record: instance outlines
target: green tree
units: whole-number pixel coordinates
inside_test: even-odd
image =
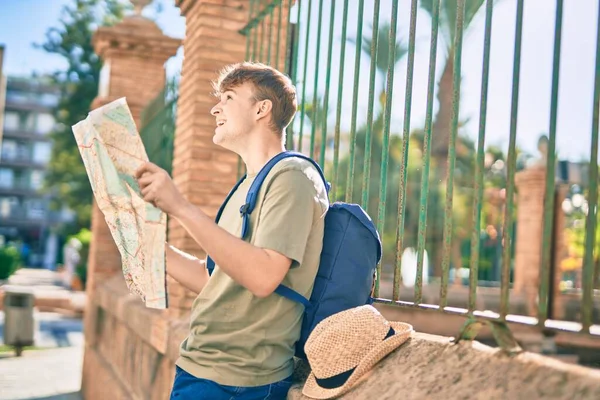
[[[45,188],[54,194],[55,199],[53,205],[56,209],[65,204],[77,214],[76,226],[69,227],[68,232],[77,232],[80,228],[89,226],[93,193],[71,129],[73,125],[86,118],[92,102],[97,95],[99,75],[102,64],[100,59],[94,52],[92,42],[93,33],[100,27],[115,24],[123,18],[124,13],[130,6],[122,0],[73,0],[64,6],[57,26],[48,29],[44,43],[38,46],[47,52],[62,57],[67,63],[66,68],[56,71],[53,75],[53,79],[60,89],[61,95],[58,107],[54,111],[57,127],[51,135],[53,146],[49,168],[45,181]]]
[[[448,151],[452,113],[454,62],[455,46],[454,48],[455,30],[457,11],[457,4],[456,0],[441,0],[439,16],[439,29],[446,47],[446,57],[442,74],[438,83],[438,90],[437,95],[439,108],[436,114],[432,128],[433,145],[432,154],[437,160],[437,164],[439,168],[440,174],[444,175],[446,168],[446,160]],[[466,36],[471,25],[484,3],[484,0],[466,0],[465,4],[464,35]],[[433,14],[433,0],[421,0],[421,8],[425,10],[430,16]]]
[[[375,64],[377,73],[382,80],[382,86],[379,93],[379,97],[381,104],[385,103],[385,95],[387,84],[387,71],[390,61],[391,55],[389,51],[390,40],[389,33],[392,25],[388,22],[384,22],[378,27],[376,57]],[[394,66],[408,54],[408,48],[404,40],[400,39],[395,43]],[[368,33],[363,35],[361,42],[361,50],[370,58],[371,54],[372,40],[372,33]],[[355,38],[348,38],[347,41],[356,46],[357,42]],[[372,32],[372,24],[370,27]]]
[[[68,241],[72,238],[76,239],[82,244],[80,252],[79,250],[80,260],[76,268],[76,273],[79,278],[84,290],[87,282],[87,272],[88,266],[87,264],[90,244],[92,240],[92,233],[88,228],[83,228],[76,234],[71,236],[66,240]]]
[[[324,99],[318,93],[315,98],[304,101],[304,114],[303,118],[305,118],[304,124],[302,150],[309,154],[310,150],[310,145],[312,132],[312,128],[314,127],[315,133],[313,151],[313,158],[318,161],[319,159],[322,137],[322,124],[328,117],[330,109],[325,110]],[[297,108],[301,111],[302,106]]]
[[[19,267],[21,260],[20,256],[19,251],[14,245],[9,244],[2,247],[0,247],[0,280],[5,280],[9,278]]]
[[[582,207],[574,208],[571,212],[567,214],[567,221],[566,233],[567,245],[569,256],[578,260],[581,264],[581,274],[583,271],[583,264],[585,257],[585,252],[587,233],[586,235],[587,213],[588,205],[587,200],[589,197],[589,188],[582,193],[570,194],[569,203],[576,195],[585,196],[585,212]],[[600,288],[600,213],[596,213],[596,225],[595,238],[593,242],[593,246],[592,253],[594,269],[594,288]]]

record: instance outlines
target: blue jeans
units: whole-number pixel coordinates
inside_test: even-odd
[[[221,385],[213,381],[197,378],[193,376],[176,366],[176,370],[175,379],[170,398],[172,400],[194,400],[199,399],[222,400],[285,400],[288,392],[292,383],[291,377],[275,383],[254,387],[241,387]]]

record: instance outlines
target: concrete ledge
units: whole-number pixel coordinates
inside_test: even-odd
[[[168,397],[174,374],[173,362],[165,356],[172,323],[166,311],[146,308],[142,301],[137,296],[130,294],[121,275],[116,275],[97,287],[86,311],[86,344],[83,377],[83,390],[86,398],[93,399],[111,398],[161,400]],[[115,388],[104,388],[106,382],[116,382]]]
[[[131,391],[129,391],[121,380],[119,375],[115,374],[110,365],[99,355],[95,349],[90,348],[86,348],[84,359],[84,373],[88,373],[91,379],[83,379],[82,384],[82,392],[85,399],[104,399],[123,400],[132,398]]]
[[[187,317],[176,320],[171,321],[169,333],[169,341],[166,356],[171,362],[175,363],[179,355],[180,348],[181,344],[186,337],[189,333],[189,314],[186,314]]]
[[[500,351],[477,342],[465,342],[458,345],[452,344],[449,337],[416,333],[412,339],[385,359],[353,390],[342,397],[350,399],[444,399],[448,398],[491,399],[585,399],[600,398],[600,371],[569,364],[531,353],[510,357]],[[96,324],[107,324],[100,332],[97,343],[86,349],[85,392],[91,398],[137,398],[162,399],[170,392],[174,370],[173,362],[177,359],[181,342],[189,331],[189,316],[177,319],[170,318],[167,312],[147,309],[139,299],[129,293],[121,277],[117,276],[98,287],[92,300],[93,308],[99,307],[106,316],[93,318]],[[294,381],[301,382],[305,380],[309,370],[305,363],[298,362]],[[297,382],[291,389],[287,399],[309,399],[301,394],[302,384]],[[121,384],[108,394],[103,383],[115,380],[118,375]],[[388,309],[383,307],[382,312],[389,320],[406,320],[393,315],[397,308]],[[433,315],[422,316],[430,321],[439,319]],[[95,331],[100,327],[94,325],[91,329]]]
[[[34,296],[34,307],[43,312],[55,312],[71,316],[81,316],[85,308],[86,296],[85,292],[73,292],[62,289],[58,289],[54,287],[42,288],[36,287],[31,290]],[[5,291],[11,287],[18,287],[20,286],[7,285],[0,287],[0,310],[4,309],[4,301]]]
[[[354,399],[483,399],[487,400],[522,399],[530,400],[542,398],[547,399],[600,399],[600,371],[565,363],[532,353],[524,353],[513,357],[478,342],[463,342],[457,345],[450,343],[450,338],[420,333],[416,333],[413,338],[379,363],[361,383],[341,398]],[[302,383],[296,383],[287,397],[291,400],[310,399],[301,394]],[[305,379],[306,372],[297,374],[297,379]]]

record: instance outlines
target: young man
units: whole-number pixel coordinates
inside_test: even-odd
[[[326,190],[317,170],[307,160],[288,158],[281,161],[271,170],[261,187],[255,209],[251,214],[249,232],[245,240],[240,239],[242,220],[239,210],[244,203],[250,185],[261,168],[274,156],[284,151],[284,130],[292,120],[297,107],[296,91],[288,77],[271,67],[254,63],[241,63],[224,69],[215,86],[219,102],[210,110],[216,121],[214,143],[240,155],[246,165],[247,177],[227,203],[218,225],[197,207],[185,200],[165,171],[150,163],[141,167],[137,174],[144,199],[152,203],[177,220],[211,257],[217,266],[210,277],[204,262],[167,245],[167,273],[198,295],[192,307],[190,333],[181,346],[171,398],[188,399],[284,399],[290,386],[293,369],[294,344],[299,337],[304,307],[273,292],[281,282],[309,299],[312,290],[322,250],[325,213],[329,206]]]

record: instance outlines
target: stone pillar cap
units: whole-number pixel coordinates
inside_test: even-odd
[[[531,166],[515,174],[515,184],[518,186],[528,186],[538,184],[544,184],[546,175],[546,168],[542,166]]]
[[[139,15],[132,15],[126,17],[119,23],[113,26],[107,27],[100,27],[95,33],[92,41],[95,52],[103,58],[113,51],[124,51],[131,54],[142,54],[150,57],[155,56],[165,60],[176,54],[179,47],[181,46],[182,40],[165,35],[155,22]]]

